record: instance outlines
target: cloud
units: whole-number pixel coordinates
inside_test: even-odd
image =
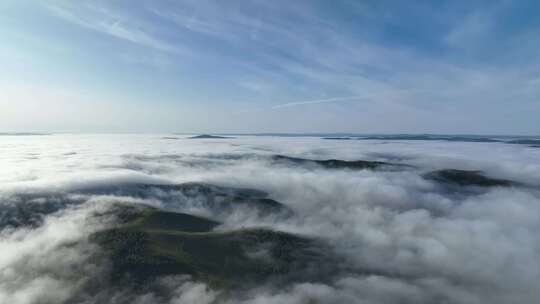
[[[343,97],[331,98],[314,100],[302,101],[292,102],[281,104],[276,105],[271,107],[271,109],[277,109],[286,108],[305,105],[309,105],[327,103],[343,102],[348,101],[355,101],[364,99],[364,97],[360,96],[352,96],[350,97]]]
[[[106,222],[92,222],[88,215],[92,210],[99,210],[99,206],[93,206],[63,210],[46,218],[45,222],[37,228],[2,229],[0,236],[0,301],[7,303],[27,304],[36,303],[62,303],[71,298],[82,289],[91,278],[100,273],[102,265],[91,263],[90,259],[96,250],[95,246],[86,242],[77,242],[100,227],[105,227]]]
[[[539,293],[535,285],[540,277],[538,266],[540,238],[536,232],[540,229],[540,171],[538,154],[534,148],[513,144],[424,141],[327,141],[315,138],[284,138],[240,137],[218,142],[166,140],[156,135],[57,135],[48,136],[6,137],[2,144],[11,161],[3,160],[2,185],[0,189],[0,214],[7,214],[7,207],[17,203],[20,210],[32,211],[29,206],[68,200],[77,204],[58,205],[57,211],[42,214],[44,221],[33,228],[4,228],[0,237],[0,299],[14,303],[34,303],[38,299],[57,303],[76,298],[85,303],[221,303],[305,303],[311,301],[322,303],[430,303],[441,301],[452,303],[535,303]],[[88,263],[99,250],[85,241],[76,246],[67,246],[110,224],[89,216],[96,210],[102,210],[114,202],[150,205],[175,211],[202,214],[224,222],[218,229],[225,230],[247,227],[262,227],[319,238],[330,246],[341,262],[337,277],[318,283],[308,280],[281,287],[268,284],[252,289],[223,293],[188,277],[173,277],[154,282],[147,289],[136,292],[113,285],[100,286],[98,294],[88,287],[88,283],[107,276],[107,263]],[[195,181],[235,187],[261,189],[296,212],[290,217],[263,216],[240,207],[226,214],[206,210],[200,196],[191,201],[176,191],[150,190],[143,196],[122,192],[90,191],[112,186],[121,188],[131,184],[178,183]],[[422,173],[441,168],[453,168],[483,170],[490,176],[527,182],[531,186],[503,188],[465,189],[449,192],[443,185],[422,178]],[[334,170],[312,167],[275,165],[270,159],[275,154],[321,159],[364,159],[388,161],[385,157],[416,166],[402,171]],[[19,167],[17,160],[30,152],[39,155],[26,166]],[[265,247],[249,253],[265,259]],[[20,180],[19,175],[33,174],[33,182]]]
[[[47,4],[45,6],[52,14],[67,21],[82,27],[88,29],[139,45],[161,51],[168,52],[177,52],[179,48],[163,40],[158,38],[142,29],[142,26],[138,24],[128,24],[135,19],[131,18],[126,18],[122,16],[116,11],[106,6],[102,6],[98,3],[82,3],[84,4],[73,6],[69,5]]]

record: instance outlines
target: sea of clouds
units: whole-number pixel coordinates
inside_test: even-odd
[[[243,136],[238,138],[193,140],[180,136],[173,138],[160,135],[84,135],[54,134],[39,136],[1,136],[0,144],[0,303],[318,303],[538,303],[540,276],[540,149],[519,144],[428,141],[350,140],[328,140],[306,137],[265,137]],[[309,280],[278,289],[265,285],[236,294],[226,294],[183,276],[165,278],[154,284],[169,290],[168,296],[117,289],[103,280],[109,270],[106,260],[96,254],[100,249],[86,239],[90,234],[112,224],[106,216],[97,218],[91,215],[104,210],[114,201],[155,206],[168,210],[207,216],[222,222],[220,230],[260,227],[320,238],[329,244],[340,260],[340,274],[329,283]],[[75,192],[113,185],[146,184],[176,184],[185,182],[201,182],[230,187],[252,188],[268,192],[270,197],[286,205],[296,213],[293,217],[265,216],[239,208],[227,213],[217,213],[194,202],[178,204],[174,195],[159,193],[144,198]],[[517,181],[519,186],[456,189],[422,178],[423,173],[446,168],[483,171],[487,176]],[[411,165],[401,170],[337,170],[272,163],[271,156],[277,154],[314,159],[372,160]]]

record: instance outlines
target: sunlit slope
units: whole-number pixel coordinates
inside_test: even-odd
[[[128,280],[141,283],[159,276],[185,274],[191,275],[197,279],[221,286],[235,286],[248,278],[248,283],[285,278],[292,281],[299,276],[311,275],[315,272],[323,271],[324,267],[316,268],[316,264],[326,260],[323,245],[312,239],[291,234],[264,229],[244,229],[232,231],[211,231],[220,224],[214,221],[191,215],[161,211],[150,207],[137,210],[117,208],[118,217],[128,219],[114,228],[93,234],[92,239],[102,246],[111,259],[113,280]]]

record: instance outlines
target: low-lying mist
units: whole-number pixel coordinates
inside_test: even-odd
[[[335,141],[312,138],[246,137],[210,139],[165,138],[161,135],[52,135],[44,136],[3,136],[0,148],[0,303],[399,303],[538,303],[540,272],[540,150],[524,145],[493,142],[409,141],[387,139]],[[150,244],[139,252],[126,241]],[[160,254],[158,259],[147,260],[147,249]]]

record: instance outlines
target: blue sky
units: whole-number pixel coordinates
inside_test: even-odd
[[[311,132],[540,134],[540,1],[284,1],[217,1],[192,0],[186,1],[50,1],[2,0],[0,7],[0,131],[94,132]]]

